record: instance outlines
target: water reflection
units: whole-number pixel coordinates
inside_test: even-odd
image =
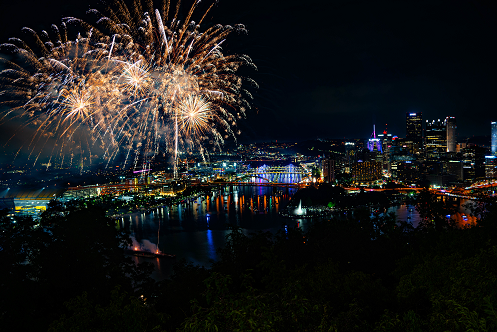
[[[280,216],[279,211],[286,206],[297,189],[286,187],[252,186],[227,186],[211,194],[186,200],[177,205],[161,207],[147,213],[138,213],[122,218],[120,226],[130,230],[138,242],[149,241],[154,244],[158,244],[159,250],[165,253],[176,254],[178,260],[183,258],[195,264],[210,266],[212,260],[217,260],[216,249],[224,246],[226,236],[230,231],[227,226],[229,224],[238,226],[247,234],[252,231],[260,230],[275,233],[279,230],[286,232],[290,227],[299,227],[305,232],[311,220],[305,219],[288,219]],[[421,219],[414,205],[404,205],[391,207],[388,212],[395,212],[398,220],[411,222],[415,228]],[[159,280],[171,275],[174,260],[166,259],[153,259],[133,257],[138,261],[152,261],[156,267],[154,278]],[[452,217],[460,225],[474,222],[474,218],[470,216],[470,211],[463,207],[469,201],[461,201],[460,211]]]
[[[216,252],[216,248],[214,245],[214,243],[212,235],[212,230],[208,229],[210,230],[207,230],[207,237],[208,245],[209,259],[215,261],[217,258]]]
[[[165,253],[176,254],[177,260],[183,258],[196,264],[210,266],[212,260],[217,260],[216,249],[225,245],[225,236],[231,232],[226,225],[235,225],[239,227],[247,234],[253,231],[268,231],[275,233],[283,228],[285,224],[289,227],[302,227],[306,224],[304,220],[282,218],[278,213],[282,207],[286,206],[298,188],[258,186],[227,186],[209,195],[185,200],[177,205],[161,207],[147,213],[137,213],[121,219],[121,226],[131,231],[138,242],[149,241],[158,245],[159,250]],[[161,279],[171,274],[173,261],[165,259],[149,259],[139,257],[139,261],[152,261],[156,266],[155,279]],[[159,267],[158,260],[160,260],[160,271]]]
[[[414,205],[405,204],[401,204],[403,205],[390,207],[387,212],[389,213],[394,212],[398,221],[404,221],[409,222],[414,226],[412,227],[417,227],[419,223],[421,220],[421,218],[417,210],[416,210]]]
[[[458,227],[463,227],[476,224],[476,217],[471,216],[471,210],[467,206],[475,202],[473,200],[462,199],[458,201],[459,206],[456,213],[452,215],[448,215],[447,218],[453,219]],[[387,212],[393,212],[396,214],[397,220],[402,221],[406,221],[412,223],[413,227],[417,227],[422,218],[420,216],[414,205],[404,204],[403,205],[390,207]]]

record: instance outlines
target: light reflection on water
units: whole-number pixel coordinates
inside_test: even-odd
[[[158,245],[160,251],[176,255],[176,260],[185,259],[197,265],[210,266],[212,260],[217,260],[216,248],[224,246],[226,237],[231,232],[227,228],[227,224],[239,226],[245,234],[255,231],[268,231],[274,233],[283,229],[285,224],[291,227],[297,226],[305,230],[306,220],[290,219],[279,216],[278,211],[287,205],[297,188],[283,187],[253,186],[228,186],[210,195],[200,197],[186,201],[174,206],[164,206],[145,213],[136,213],[121,219],[121,226],[131,231],[136,240],[140,242],[147,240]],[[171,274],[174,259],[160,258],[135,258],[138,261],[146,261],[153,262],[156,267],[156,271],[153,277],[158,280],[162,279]]]
[[[203,196],[174,206],[166,206],[158,208],[146,213],[136,213],[122,218],[120,226],[130,230],[138,242],[143,242],[147,240],[155,244],[159,243],[159,250],[165,253],[175,254],[177,259],[132,257],[136,262],[141,261],[152,262],[156,268],[153,277],[158,281],[171,275],[174,262],[183,259],[198,265],[208,266],[217,259],[216,249],[224,246],[226,237],[231,232],[227,228],[227,224],[239,226],[245,234],[259,230],[275,233],[279,230],[285,231],[285,227],[298,227],[305,231],[310,220],[304,219],[290,219],[279,216],[278,212],[286,206],[297,189],[285,187],[276,188],[264,186],[231,186],[207,196]],[[391,207],[387,212],[395,212],[397,220],[410,221],[415,228],[421,219],[414,205],[403,205]],[[474,222],[474,218],[470,216],[470,211],[461,206],[467,202],[462,200],[460,211],[453,217],[459,225]]]
[[[396,215],[398,221],[406,221],[412,223],[413,227],[417,227],[421,219],[418,212],[413,205],[405,204],[401,204],[403,205],[390,207],[387,212],[389,213],[393,211]]]
[[[421,219],[419,214],[414,205],[402,204],[403,205],[390,207],[387,212],[395,212],[397,220],[411,222],[413,227],[417,227]],[[476,225],[476,218],[471,215],[471,210],[464,206],[473,202],[473,201],[465,199],[461,199],[460,204],[458,210],[455,214],[449,217],[454,220],[459,227],[463,227],[467,225]]]

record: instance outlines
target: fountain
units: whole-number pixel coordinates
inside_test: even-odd
[[[294,210],[293,214],[297,216],[302,216],[306,214],[306,209],[302,209],[302,203],[300,199],[298,207]]]
[[[317,209],[316,207],[310,208],[302,208],[302,201],[300,200],[298,205],[297,207],[293,207],[289,206],[285,209],[281,211],[280,212],[279,214],[284,217],[288,218],[305,219],[318,217],[322,217],[328,214],[327,213],[327,212],[318,207]]]

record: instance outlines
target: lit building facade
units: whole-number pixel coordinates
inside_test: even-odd
[[[369,151],[372,152],[377,152],[382,153],[382,143],[379,138],[376,137],[375,124],[373,127],[373,134],[372,132],[371,137],[368,141],[367,146]]]
[[[439,119],[437,120],[433,120],[432,122],[426,121],[425,142],[425,150],[427,158],[439,158],[445,154],[447,150],[447,128],[446,121],[442,121]]]
[[[446,169],[446,173],[450,174],[455,176],[457,181],[462,181],[464,178],[463,168],[464,164],[462,160],[450,160],[445,164]]]
[[[382,163],[377,161],[365,161],[363,162],[357,162],[352,165],[351,172],[354,183],[359,184],[364,184],[369,185],[374,182],[382,179],[383,171]]]
[[[344,172],[346,173],[350,173],[351,165],[355,160],[355,147],[356,147],[354,142],[346,142],[344,143],[345,149],[345,163]]]
[[[456,152],[456,148],[457,140],[456,131],[457,127],[456,122],[456,118],[451,116],[446,118],[446,130],[447,152]]]
[[[497,156],[497,121],[493,121],[492,123],[491,121],[491,151],[492,155]]]
[[[330,157],[328,157],[322,160],[323,177],[325,182],[328,183],[333,183],[335,180],[335,160]]]
[[[391,167],[392,177],[408,186],[414,185],[419,179],[418,165],[413,161],[406,160],[401,162],[400,160],[392,162]]]
[[[486,177],[485,170],[485,164],[486,158],[485,158],[488,153],[488,149],[482,147],[476,146],[471,146],[461,150],[463,165],[464,181],[474,181],[478,179],[482,179]]]
[[[382,144],[382,150],[383,152],[382,157],[383,169],[387,174],[391,172],[390,165],[390,150],[392,146],[392,135],[387,133],[385,130],[382,134],[377,135],[377,136],[380,140]]]
[[[44,187],[42,189],[34,190],[29,190],[20,188],[6,189],[0,192],[0,207],[10,209],[12,214],[23,216],[30,216],[36,219],[38,219],[42,212],[46,210],[49,202],[53,199],[62,196],[65,190],[63,189],[48,189]]]
[[[413,154],[420,154],[422,149],[422,113],[418,112],[414,113],[413,112],[409,113],[406,113],[406,139],[407,145],[410,151],[409,152]]]
[[[493,156],[485,156],[485,177],[488,179],[492,179],[497,178],[497,156],[491,155]]]

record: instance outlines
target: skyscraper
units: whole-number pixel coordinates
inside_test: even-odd
[[[495,156],[485,156],[485,177],[488,179],[492,179],[497,178],[497,157]]]
[[[390,173],[390,150],[392,146],[392,135],[387,133],[386,129],[382,134],[378,134],[377,137],[379,138],[382,145],[382,157],[383,169],[389,173]]]
[[[373,125],[373,132],[371,135],[370,139],[369,139],[367,144],[369,151],[373,152],[375,150],[379,152],[380,153],[382,153],[382,143],[380,139],[376,137],[375,125]]]
[[[491,149],[492,155],[497,156],[497,123],[496,121],[492,121],[491,124]]]
[[[457,129],[456,121],[455,117],[453,117],[449,116],[448,118],[447,116],[445,120],[446,124],[446,130],[447,152],[456,152],[456,143],[457,145],[456,136],[456,127]]]
[[[323,175],[325,183],[330,183],[334,182],[335,178],[335,161],[331,156],[327,156],[326,158],[322,160]]]
[[[407,144],[412,147],[410,152],[414,154],[419,154],[422,146],[422,115],[421,111],[416,113],[406,113],[406,141],[413,143]]]
[[[441,121],[439,118],[438,120],[430,122],[427,120],[426,124],[425,139],[426,142],[425,145],[426,156],[429,158],[439,158],[444,155],[447,150],[447,135],[446,131],[447,127],[446,121]]]

